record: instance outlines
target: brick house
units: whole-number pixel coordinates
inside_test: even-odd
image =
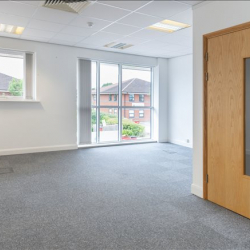
[[[122,110],[122,114],[123,118],[127,118],[132,120],[135,122],[150,122],[150,109],[145,109],[140,110],[136,109],[132,109],[132,107],[137,106],[146,107],[150,107],[150,99],[151,101],[150,91],[151,83],[147,81],[135,78],[122,82],[122,105],[129,108]],[[118,83],[100,88],[100,106],[118,106]],[[117,114],[117,108],[102,108],[100,112],[112,114]],[[96,94],[92,92],[92,102],[95,106],[96,102]]]
[[[11,95],[9,91],[8,92],[9,87],[9,83],[12,81],[13,77],[10,76],[2,73],[0,73],[0,97],[3,96],[9,96]]]

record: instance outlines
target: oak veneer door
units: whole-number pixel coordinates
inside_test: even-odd
[[[208,60],[207,65],[208,76],[207,87],[207,112],[206,116],[207,122],[207,171],[208,175],[207,194],[207,199],[246,217],[250,218],[250,177],[245,175],[245,108],[244,103],[245,93],[244,72],[245,58],[250,57],[250,29],[247,29],[207,39]]]

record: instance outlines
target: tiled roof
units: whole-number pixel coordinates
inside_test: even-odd
[[[0,73],[0,91],[8,91],[10,81],[14,78],[10,76],[2,73]]]
[[[150,82],[140,79],[136,78],[133,78],[126,81],[122,82],[122,93],[126,94],[129,93],[138,93],[143,94],[150,93]],[[101,88],[100,91],[101,94],[118,94],[118,83],[114,84]]]

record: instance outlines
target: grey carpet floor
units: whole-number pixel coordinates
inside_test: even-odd
[[[192,153],[191,149],[169,144],[149,144],[87,149],[72,151],[20,155],[0,157],[0,250],[54,250],[58,249],[67,250],[85,250],[94,249],[101,250],[178,249],[250,249],[250,220],[249,220],[209,202],[203,200],[191,194],[190,189],[192,177]]]

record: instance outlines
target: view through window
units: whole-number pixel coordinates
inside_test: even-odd
[[[136,67],[117,64],[110,64],[106,63],[92,62],[92,139],[92,143],[116,142],[123,141],[149,139],[151,138],[151,131],[152,103],[151,99],[152,93],[152,83],[151,76],[152,72],[151,68]]]
[[[24,93],[23,92],[23,88],[24,68],[24,58],[23,54],[14,53],[2,52],[0,50],[0,98],[3,97],[22,97]]]

